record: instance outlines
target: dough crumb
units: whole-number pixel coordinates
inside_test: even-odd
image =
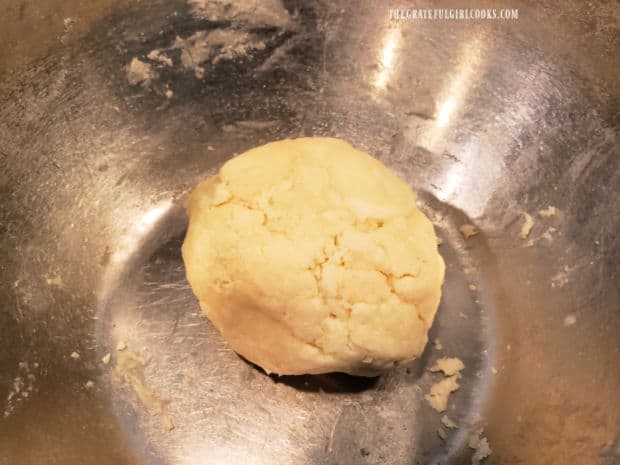
[[[108,353],[104,355],[101,360],[103,364],[107,365],[108,364],[110,363],[111,359],[111,355],[112,354]]]
[[[95,385],[94,381],[90,380],[89,380],[85,383],[85,387],[89,389],[93,388]]]
[[[566,327],[574,325],[576,322],[576,316],[573,314],[569,314],[564,318],[564,322],[563,323]]]
[[[436,350],[440,350],[439,351],[443,349],[443,346],[439,338],[436,338],[433,343]]]
[[[534,221],[532,217],[528,213],[524,212],[522,214],[524,221],[519,234],[519,238],[523,240],[525,239],[529,236],[530,232],[534,225]]]
[[[451,376],[459,374],[461,370],[463,370],[465,366],[463,362],[458,358],[454,357],[450,358],[449,357],[445,357],[437,360],[436,362],[430,369],[431,372],[437,372],[441,371],[447,376]]]
[[[64,31],[66,32],[70,32],[73,28],[74,25],[76,21],[75,19],[70,17],[67,17],[63,19]]]
[[[553,236],[552,235],[556,230],[555,228],[551,227],[550,227],[540,236],[548,241],[552,241],[553,240]]]
[[[437,245],[439,246],[443,244],[443,239],[441,237],[437,236]]]
[[[466,240],[473,236],[477,235],[479,233],[478,229],[474,226],[470,224],[464,224],[459,227],[459,230]]]
[[[130,63],[126,67],[126,74],[128,82],[132,85],[136,85],[141,84],[145,86],[149,85],[153,77],[153,73],[150,65],[134,57]]]
[[[171,59],[160,51],[161,50],[155,49],[147,54],[147,58],[151,60],[156,61],[167,66],[172,67],[173,67],[173,63]]]
[[[448,400],[451,393],[459,389],[460,386],[458,380],[459,375],[455,375],[447,377],[432,385],[429,394],[426,394],[424,397],[428,404],[435,410],[441,413],[447,409]]]
[[[446,415],[443,415],[441,418],[441,423],[446,427],[451,429],[456,428],[456,424]]]
[[[166,414],[161,417],[161,421],[166,431],[172,431],[175,427],[175,426],[172,419],[169,415]]]
[[[551,277],[551,287],[554,288],[559,287],[561,288],[569,282],[569,274],[573,270],[566,265],[563,269]]]
[[[446,377],[440,381],[432,385],[429,394],[425,395],[425,399],[432,408],[438,412],[442,412],[446,410],[450,394],[460,387],[458,380],[461,376],[460,371],[464,369],[465,365],[460,359],[454,357],[452,358],[445,357],[437,360],[435,364],[430,369],[431,372],[443,372]]]
[[[493,368],[492,366],[491,371],[493,375],[497,375],[498,374],[498,370],[494,367]]]
[[[116,349],[118,351],[122,351],[128,348],[126,342],[122,341],[121,341],[117,344]]]
[[[474,465],[478,465],[485,459],[492,454],[492,450],[489,445],[487,438],[482,436],[483,430],[482,428],[477,431],[472,433],[469,438],[468,444],[469,448],[474,449],[474,455],[473,453],[471,464]]]
[[[48,278],[46,279],[46,283],[51,286],[62,287],[62,278],[59,276],[57,276],[53,278]]]
[[[462,312],[459,312],[459,317],[463,319],[467,319],[468,318],[466,314]]]
[[[155,415],[159,415],[161,423],[168,432],[174,428],[172,420],[166,412],[166,408],[169,401],[156,395],[147,383],[144,372],[148,362],[138,354],[129,350],[124,350],[119,353],[114,373],[116,380],[123,382],[132,389],[141,403]]]
[[[549,206],[545,209],[542,209],[538,211],[539,216],[545,218],[553,216],[555,216],[556,212],[556,208],[553,206]]]
[[[477,290],[477,287],[474,285],[473,284],[469,284],[468,287],[471,291],[473,291]]]
[[[72,359],[77,360],[80,358],[80,354],[77,352],[75,351],[71,353],[70,356]]]

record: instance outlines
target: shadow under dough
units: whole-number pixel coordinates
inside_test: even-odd
[[[356,376],[338,372],[315,375],[286,375],[268,374],[260,367],[237,354],[246,363],[263,376],[268,376],[273,382],[285,384],[303,392],[312,392],[343,393],[357,393],[369,390],[375,387],[379,379],[379,376],[370,377]]]

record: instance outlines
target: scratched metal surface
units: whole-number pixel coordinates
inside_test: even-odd
[[[0,464],[351,464],[470,463],[472,451],[467,444],[470,433],[482,427],[494,451],[488,464],[616,464],[620,459],[620,299],[619,290],[620,164],[618,160],[618,88],[612,60],[619,50],[613,5],[564,4],[561,15],[545,3],[522,4],[517,22],[397,22],[387,18],[390,5],[270,1],[253,10],[246,2],[225,2],[137,1],[9,3],[3,17],[0,86],[0,412]],[[442,304],[430,336],[442,340],[441,352],[430,344],[418,362],[375,379],[332,376],[270,378],[232,353],[199,310],[186,281],[179,249],[186,224],[182,206],[189,190],[234,154],[270,140],[301,135],[340,136],[382,160],[419,192],[420,204],[436,225],[448,267]],[[439,439],[440,418],[422,399],[437,377],[426,370],[439,356],[459,356],[466,364],[460,389],[451,396],[448,414],[460,426]],[[144,402],[117,370],[119,341],[144,362],[137,374],[156,402]],[[135,57],[152,67],[149,80],[132,84],[126,68]],[[523,212],[531,213],[536,223],[525,241],[518,238]],[[465,241],[457,232],[461,223],[475,223],[481,233]],[[168,432],[154,406],[162,404],[176,427]],[[543,219],[536,212],[553,204],[557,215]],[[157,48],[172,60],[168,64],[149,54]],[[208,42],[216,33],[228,37],[221,43]],[[109,365],[100,359],[111,352]]]

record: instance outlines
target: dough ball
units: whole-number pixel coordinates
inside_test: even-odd
[[[340,140],[329,138],[301,138],[270,143],[250,150],[228,161],[217,175],[198,185],[188,203],[189,227],[182,250],[189,281],[202,309],[235,351],[269,373],[286,374],[314,374],[337,371],[370,376],[404,361],[412,360],[422,353],[440,298],[445,266],[437,247],[437,239],[431,222],[416,206],[413,191],[377,160]]]

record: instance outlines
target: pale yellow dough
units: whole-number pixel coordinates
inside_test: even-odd
[[[188,278],[202,309],[236,352],[273,374],[314,374],[337,371],[369,376],[421,354],[440,299],[445,266],[437,248],[437,240],[431,221],[417,208],[412,190],[377,160],[340,140],[329,138],[303,138],[270,143],[248,151],[228,161],[217,175],[199,184],[188,202],[189,227],[182,251]]]

